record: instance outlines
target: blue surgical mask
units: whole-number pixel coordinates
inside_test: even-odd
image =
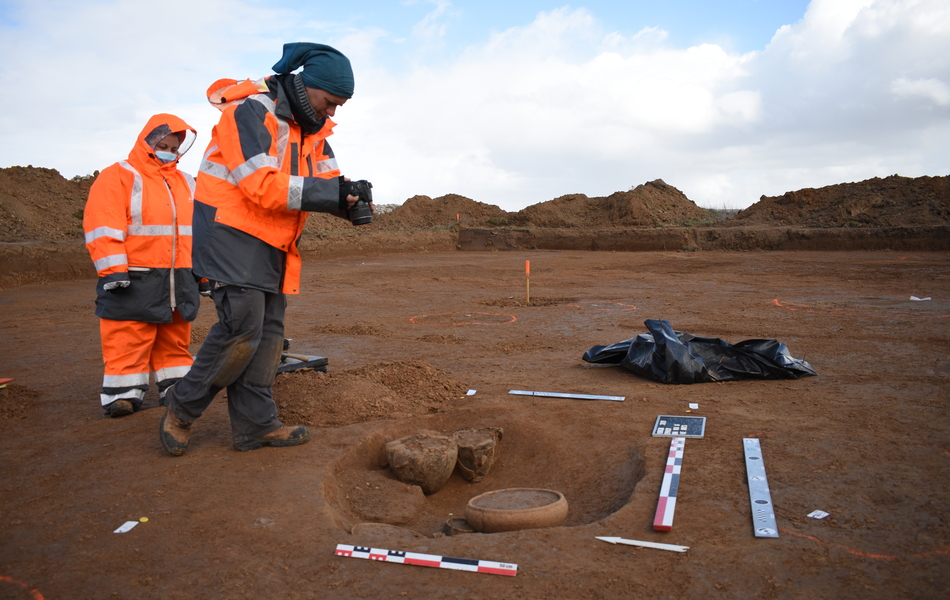
[[[162,151],[155,151],[156,158],[163,163],[169,163],[174,161],[178,158],[178,154],[174,153]]]

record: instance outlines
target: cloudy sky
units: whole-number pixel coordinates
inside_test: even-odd
[[[332,44],[350,57],[356,74],[356,95],[335,115],[338,126],[331,141],[346,176],[372,180],[377,203],[400,203],[417,193],[435,197],[453,192],[512,211],[570,193],[603,196],[661,178],[701,206],[743,208],[765,195],[895,174],[912,177],[950,174],[950,8],[947,0],[587,0],[564,5],[556,0],[351,0],[332,2],[308,0],[0,0],[0,167],[20,165],[55,168],[66,177],[89,174],[125,157],[148,117],[161,111],[177,114],[199,130],[198,141],[181,166],[194,175],[219,113],[206,102],[205,89],[218,78],[253,79],[270,74],[285,41],[312,41]]]

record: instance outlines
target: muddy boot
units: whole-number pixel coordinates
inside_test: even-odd
[[[168,408],[162,418],[159,430],[160,439],[163,446],[169,453],[175,456],[179,456],[183,455],[187,447],[190,435],[190,428],[192,424],[182,420],[170,413],[172,409]]]
[[[117,400],[106,406],[106,413],[109,417],[114,418],[120,417],[132,414],[134,411],[134,407],[131,401],[125,400]]]
[[[234,449],[240,451],[246,451],[258,449],[264,446],[283,447],[300,445],[308,441],[309,437],[309,429],[305,426],[288,426],[282,425],[277,430],[254,439],[241,442],[234,442]]]

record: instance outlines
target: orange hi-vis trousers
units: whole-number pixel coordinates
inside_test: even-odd
[[[149,386],[149,374],[153,372],[155,383],[161,393],[190,370],[193,358],[189,351],[191,324],[183,319],[177,311],[173,309],[173,323],[154,323],[100,319],[100,329],[103,359],[105,365],[102,390],[100,397],[102,406],[106,406],[119,399],[129,400],[137,410]]]

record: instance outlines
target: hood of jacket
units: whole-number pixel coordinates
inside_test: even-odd
[[[196,130],[180,118],[174,115],[162,113],[152,116],[141,131],[128,158],[129,163],[138,170],[146,172],[162,172],[166,174],[170,174],[177,170],[177,165],[180,159],[192,146],[196,137]],[[178,133],[180,140],[180,144],[178,152],[179,159],[168,163],[163,163],[156,157],[154,147],[160,140],[172,133]]]
[[[305,108],[300,105],[308,100],[304,97],[299,97],[299,91],[294,88],[294,80],[296,76],[291,74],[266,76],[255,81],[249,79],[239,82],[233,79],[219,79],[208,88],[206,95],[211,104],[222,111],[236,102],[243,102],[247,97],[257,94],[267,94],[275,103],[275,114],[280,118],[297,124],[303,131],[304,135],[311,135],[320,131],[329,119],[306,114]]]

